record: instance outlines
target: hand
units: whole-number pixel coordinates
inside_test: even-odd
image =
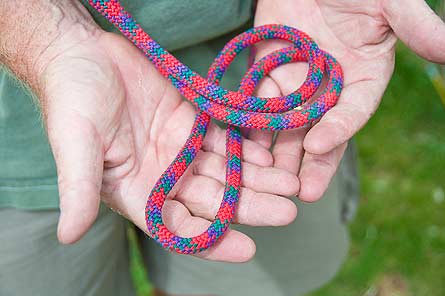
[[[106,204],[144,230],[145,226],[144,213],[146,199],[153,185],[164,170],[173,159],[185,141],[191,129],[196,112],[191,104],[183,101],[179,93],[130,42],[122,37],[96,29],[92,32],[79,32],[78,28],[68,28],[60,38],[54,41],[45,56],[50,57],[39,79],[42,108],[58,170],[61,214],[58,232],[59,240],[65,243],[75,242],[84,234],[96,218],[101,197]],[[225,132],[216,126],[211,125],[203,147],[189,172],[174,189],[171,200],[167,201],[163,215],[168,227],[180,236],[191,236],[199,234],[208,227],[218,208],[224,191],[225,165]],[[284,196],[296,194],[299,185],[297,177],[289,172],[272,167],[272,155],[267,149],[252,141],[246,139],[243,144],[244,166],[243,185],[235,222],[255,226],[272,226],[285,225],[293,221],[296,215],[296,205]],[[214,260],[245,261],[251,258],[256,250],[252,240],[238,231],[229,230],[218,245],[197,256]]]
[[[371,1],[351,0],[287,0],[281,1],[259,0],[254,25],[277,23],[292,26],[309,34],[318,44],[320,48],[332,54],[342,65],[345,75],[345,85],[338,103],[313,128],[278,132],[273,151],[275,167],[285,169],[299,176],[300,184],[299,198],[304,201],[311,202],[318,200],[326,190],[338,166],[348,141],[370,118],[376,110],[393,72],[394,66],[395,43],[398,37],[419,55],[433,62],[445,63],[445,25],[423,0],[375,0]],[[300,63],[281,66],[268,75],[259,86],[258,96],[276,96],[288,94],[295,90],[305,77],[307,66]],[[250,131],[247,137],[267,148],[272,147],[272,132]],[[269,41],[257,47],[256,60],[277,49],[289,45],[281,41]]]

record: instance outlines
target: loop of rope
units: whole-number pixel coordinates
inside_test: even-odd
[[[240,193],[241,179],[241,135],[239,127],[252,128],[271,131],[278,130],[293,129],[309,125],[317,120],[336,104],[343,86],[343,75],[341,67],[331,55],[321,50],[307,34],[294,28],[281,25],[266,25],[250,29],[234,38],[225,45],[212,64],[205,79],[182,63],[164,49],[150,37],[121,5],[118,0],[90,0],[90,4],[112,23],[145,54],[163,76],[169,79],[185,98],[197,107],[198,111],[190,134],[181,150],[156,183],[147,200],[145,215],[148,232],[164,248],[185,254],[191,254],[205,250],[213,245],[225,233],[233,219]],[[211,117],[228,124],[226,135],[226,183],[222,202],[214,220],[206,231],[197,236],[188,238],[175,235],[165,225],[162,218],[162,209],[167,196],[191,163],[201,148]],[[310,65],[306,79],[300,88],[285,97],[264,98],[252,96],[254,89],[263,77],[280,65],[304,60]],[[230,91],[220,87],[219,82],[227,69],[239,52],[256,43],[267,39],[281,39],[291,42],[292,46],[275,51],[253,64],[242,79],[238,91]],[[322,81],[325,71],[328,76],[326,86],[319,97],[311,103],[307,103],[317,91]]]

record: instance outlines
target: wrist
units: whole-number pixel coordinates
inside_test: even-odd
[[[76,43],[95,35],[99,31],[97,26],[89,15],[79,2],[73,1],[31,0],[33,1],[6,1],[0,5],[0,62],[12,71],[18,78],[26,83],[38,95],[42,92],[43,86],[41,82],[41,75],[49,63],[65,50]]]

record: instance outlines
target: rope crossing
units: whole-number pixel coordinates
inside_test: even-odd
[[[273,24],[253,28],[237,36],[225,45],[208,70],[207,80],[183,64],[151,38],[122,6],[118,0],[89,0],[90,4],[115,26],[148,57],[162,75],[170,80],[183,96],[191,102],[198,110],[191,133],[177,156],[157,181],[147,200],[145,214],[148,233],[165,248],[179,253],[190,254],[203,251],[215,244],[228,228],[233,219],[240,193],[241,179],[241,136],[239,127],[274,131],[298,128],[312,124],[336,104],[343,86],[343,75],[341,67],[331,55],[320,49],[317,45],[307,34],[292,27]],[[226,135],[226,183],[222,202],[213,222],[206,231],[195,237],[187,238],[175,235],[165,226],[162,217],[162,210],[166,197],[194,159],[201,148],[211,117],[228,124]],[[254,90],[261,79],[275,68],[283,64],[302,61],[307,62],[309,66],[306,79],[299,89],[285,97],[264,98],[252,96]],[[226,70],[240,51],[256,43],[267,39],[281,39],[290,42],[291,46],[275,51],[253,64],[241,80],[238,91],[230,91],[220,87],[219,83]],[[320,96],[312,102],[308,102],[320,86],[325,71],[328,77],[327,83]]]

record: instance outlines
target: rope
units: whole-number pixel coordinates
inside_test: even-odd
[[[169,79],[185,98],[189,100],[198,110],[192,130],[184,145],[173,161],[157,181],[147,200],[145,214],[148,233],[165,248],[184,254],[191,254],[205,250],[213,245],[225,233],[233,219],[240,193],[241,179],[241,136],[239,127],[251,128],[274,131],[299,128],[312,124],[336,104],[343,86],[343,75],[341,67],[333,57],[319,48],[315,42],[305,33],[291,27],[273,24],[253,28],[239,35],[227,43],[208,70],[207,80],[182,63],[153,40],[121,5],[118,0],[89,0],[90,4],[112,23],[145,54],[163,76]],[[188,238],[177,236],[165,226],[162,217],[162,208],[168,194],[192,162],[201,147],[211,118],[215,118],[228,124],[226,135],[226,183],[222,202],[213,222],[206,231],[197,236]],[[254,90],[261,79],[275,68],[283,64],[304,61],[310,64],[306,79],[299,89],[285,97],[264,98],[252,96]],[[240,82],[238,91],[225,90],[218,85],[226,70],[240,51],[256,43],[268,39],[281,39],[291,42],[292,46],[273,52],[252,65]],[[320,96],[311,103],[307,101],[315,94],[321,83],[325,71],[328,77],[326,85]]]

